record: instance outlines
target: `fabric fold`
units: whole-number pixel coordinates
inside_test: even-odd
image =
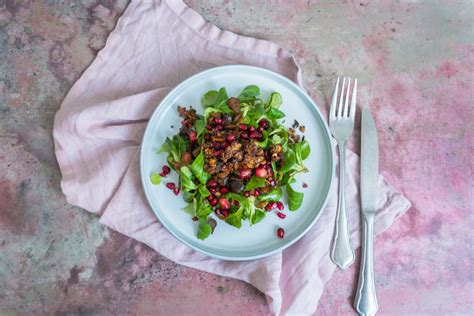
[[[302,87],[302,74],[292,55],[273,43],[221,30],[207,21],[181,1],[132,1],[122,16],[94,61],[70,90],[56,115],[53,133],[56,155],[62,175],[61,187],[69,203],[83,208],[100,216],[100,222],[114,230],[146,244],[171,260],[183,265],[227,277],[239,279],[249,283],[266,294],[271,311],[276,314],[314,314],[325,284],[336,268],[329,258],[336,209],[337,177],[331,188],[329,201],[316,225],[299,241],[284,251],[263,259],[244,262],[231,262],[214,259],[194,251],[174,238],[157,219],[147,204],[141,185],[139,169],[139,147],[147,121],[159,103],[174,86],[194,74],[214,66],[230,64],[247,64],[266,68],[284,75]],[[380,176],[377,200],[376,233],[381,233],[409,208],[409,202]],[[358,179],[358,156],[349,152],[347,156],[347,201],[353,246],[359,246],[360,231]]]

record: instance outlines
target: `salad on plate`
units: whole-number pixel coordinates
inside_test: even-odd
[[[284,191],[289,211],[298,210],[302,203],[304,194],[293,189],[296,174],[308,171],[303,162],[310,154],[310,144],[297,131],[304,133],[304,127],[295,121],[289,129],[280,122],[286,115],[280,109],[282,98],[278,92],[271,93],[267,101],[261,98],[259,86],[249,85],[243,89],[237,97],[229,97],[225,88],[206,92],[200,100],[205,111],[199,115],[193,107],[186,108],[178,106],[178,112],[182,122],[178,133],[166,139],[158,153],[167,153],[167,165],[162,166],[162,171],[150,174],[150,181],[157,185],[163,182],[176,195],[181,195],[188,204],[183,210],[190,214],[192,220],[197,222],[197,237],[203,240],[210,236],[219,222],[224,222],[237,228],[241,227],[243,221],[249,221],[251,226],[263,220],[268,213],[274,211],[279,218],[285,219],[283,199]],[[178,184],[165,180],[171,169],[179,174]],[[283,239],[285,231],[281,228],[277,228],[277,236]]]

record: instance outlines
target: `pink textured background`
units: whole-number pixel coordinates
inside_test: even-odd
[[[185,2],[217,26],[243,34],[273,41],[293,52],[302,67],[306,88],[325,113],[335,76],[343,74],[360,78],[359,104],[372,108],[379,130],[382,174],[412,201],[413,208],[376,241],[375,267],[380,308],[380,314],[445,314],[458,315],[474,313],[473,252],[473,197],[472,184],[474,61],[473,5],[472,1],[428,1],[424,3],[384,1],[241,1],[201,0]],[[51,133],[54,114],[68,90],[104,43],[128,1],[1,1],[0,6],[0,207],[0,313],[16,311],[20,313],[125,314],[268,314],[268,309],[263,296],[249,285],[178,266],[142,245],[112,232],[98,224],[96,217],[67,204],[59,188],[60,177],[52,147]],[[338,271],[326,286],[317,314],[353,314],[352,305],[358,265],[345,272]]]

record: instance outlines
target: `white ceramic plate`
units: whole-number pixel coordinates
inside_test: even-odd
[[[298,86],[288,79],[271,71],[257,67],[238,65],[233,65],[209,69],[197,74],[182,82],[168,94],[156,109],[149,122],[143,138],[140,161],[142,182],[145,194],[153,211],[164,226],[177,238],[191,248],[213,257],[230,260],[249,260],[264,257],[286,248],[303,236],[318,219],[325,205],[334,172],[334,162],[329,130],[326,123],[316,105]],[[306,126],[305,136],[311,147],[311,154],[305,163],[310,172],[298,175],[295,189],[304,193],[304,200],[300,210],[293,212],[289,211],[285,203],[285,213],[287,217],[283,220],[277,217],[274,212],[269,212],[261,222],[250,226],[248,221],[243,221],[241,230],[217,219],[218,224],[213,234],[203,241],[196,238],[197,222],[193,222],[188,214],[181,210],[186,205],[181,196],[176,196],[163,184],[169,181],[177,182],[177,176],[174,171],[159,185],[150,184],[150,173],[159,172],[166,161],[166,153],[156,154],[164,140],[178,132],[180,121],[177,114],[177,106],[193,106],[199,113],[203,113],[200,101],[203,94],[209,90],[217,90],[221,87],[226,87],[229,96],[237,96],[244,87],[253,83],[260,87],[263,99],[267,99],[271,92],[276,91],[282,95],[283,103],[280,109],[286,113],[285,125],[290,127],[295,119]],[[276,234],[278,226],[285,229],[285,239],[279,239]],[[308,188],[301,188],[303,182],[309,184]]]

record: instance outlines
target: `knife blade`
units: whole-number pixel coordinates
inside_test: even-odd
[[[368,109],[364,108],[362,112],[361,135],[361,158],[360,162],[361,174],[360,184],[361,196],[361,214],[362,218],[361,223],[362,227],[361,258],[361,262],[359,274],[359,278],[354,305],[359,315],[374,315],[378,309],[378,305],[375,285],[373,245],[374,235],[374,223],[379,161],[377,133],[373,117]]]
[[[370,111],[365,107],[362,112],[361,135],[361,164],[360,162],[361,174],[360,183],[362,211],[364,213],[375,213],[376,188],[379,171],[379,158],[377,133],[375,123]]]

